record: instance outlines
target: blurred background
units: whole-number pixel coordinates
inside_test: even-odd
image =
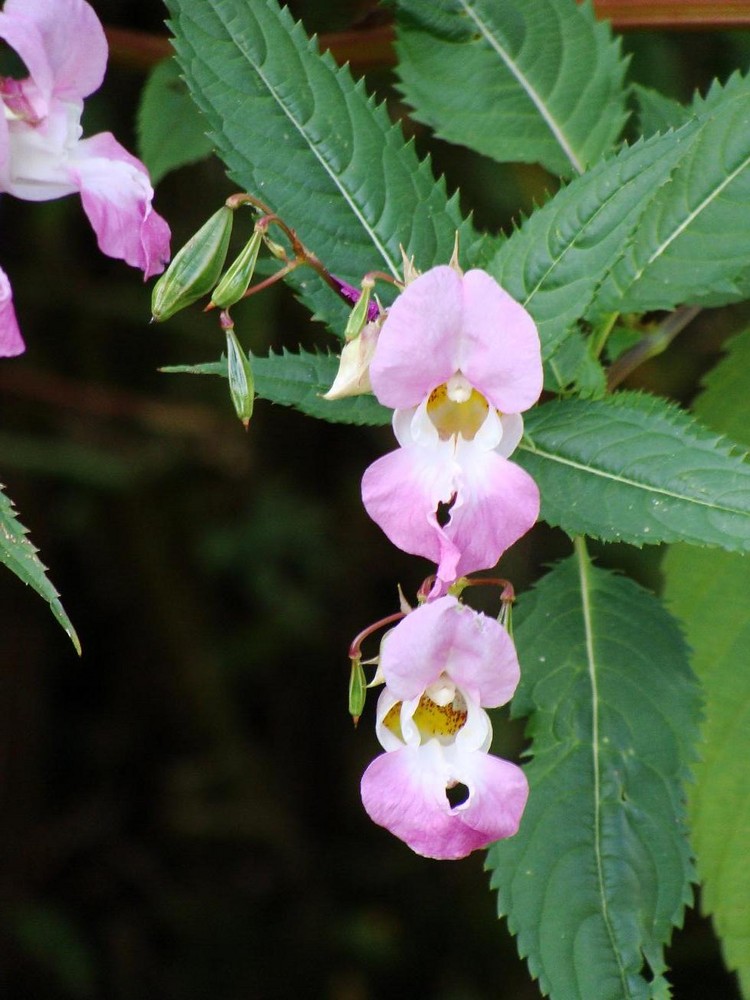
[[[395,550],[364,513],[359,500],[359,480],[366,465],[393,446],[389,430],[326,425],[260,401],[247,434],[235,419],[224,380],[160,374],[158,366],[216,360],[224,347],[218,325],[196,306],[160,326],[148,326],[150,292],[135,270],[100,255],[77,198],[35,205],[5,197],[0,204],[0,258],[12,281],[28,353],[0,365],[0,473],[80,635],[85,650],[80,661],[44,603],[5,569],[0,574],[0,996],[39,1000],[161,1000],[311,997],[346,1000],[417,996],[447,1000],[535,1000],[539,995],[496,913],[480,854],[455,864],[425,861],[368,820],[358,799],[359,776],[377,751],[371,702],[356,732],[347,713],[348,643],[361,628],[397,609],[397,582],[411,598],[431,566]],[[750,42],[742,32],[630,32],[625,39],[634,78],[681,99],[750,60]],[[536,168],[505,168],[436,141],[408,120],[403,125],[475,211],[479,225],[496,230],[545,197],[554,182]],[[638,370],[629,382],[687,401],[747,312],[737,308],[703,313],[671,351]],[[333,336],[312,322],[287,289],[276,287],[234,311],[244,348],[336,347]],[[155,199],[179,247],[233,190],[217,161],[206,161],[166,176]],[[737,997],[708,923],[692,913],[670,949],[676,1000]],[[86,133],[110,128],[129,149],[136,149],[135,116],[146,73],[115,52],[103,89],[86,103]],[[502,561],[501,570],[522,591],[571,546],[564,536],[539,526]],[[151,0],[109,0],[93,4],[106,25],[165,34],[162,8]],[[348,0],[291,3],[310,31],[336,31],[353,25],[372,5]],[[612,546],[597,549],[600,563],[623,568],[649,587],[659,588],[659,552]],[[523,729],[497,716],[497,750],[517,759],[523,748]],[[404,115],[387,67],[367,77],[398,119]]]

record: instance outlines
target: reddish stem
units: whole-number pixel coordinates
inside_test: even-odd
[[[361,654],[361,643],[372,634],[382,628],[404,618],[408,612],[397,612],[372,624],[360,632],[352,641],[349,648],[349,659],[354,660],[359,659]]]

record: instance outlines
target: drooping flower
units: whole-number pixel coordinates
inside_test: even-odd
[[[169,226],[152,208],[153,192],[145,166],[120,145],[110,132],[82,139],[81,117],[84,98],[100,87],[106,67],[107,45],[101,23],[86,0],[7,0],[0,15],[0,36],[22,59],[30,75],[22,79],[0,78],[0,191],[34,202],[53,199],[80,192],[83,208],[95,232],[100,250],[142,270],[146,278],[160,272],[169,256]]]
[[[529,791],[522,769],[488,753],[493,729],[484,708],[501,706],[511,698],[520,677],[514,644],[500,623],[459,603],[452,595],[422,605],[408,615],[383,639],[379,665],[387,685],[380,695],[377,711],[377,735],[385,751],[367,767],[361,782],[362,802],[373,821],[385,827],[423,856],[439,859],[457,859],[517,831]],[[452,789],[466,794],[464,800],[452,805],[447,792]]]
[[[486,273],[476,269],[463,274],[450,266],[437,266],[414,280],[390,307],[368,370],[374,394],[382,404],[394,408],[393,426],[400,448],[376,461],[366,470],[361,487],[365,508],[396,546],[436,562],[438,579],[445,585],[462,575],[495,565],[501,554],[535,524],[540,509],[537,485],[525,471],[507,459],[521,439],[524,422],[520,414],[536,401],[542,389],[542,369],[538,334],[531,316]]]

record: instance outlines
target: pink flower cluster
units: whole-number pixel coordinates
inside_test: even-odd
[[[141,269],[146,278],[161,272],[169,256],[170,231],[166,223],[151,207],[153,192],[145,166],[106,132],[82,140],[81,118],[84,98],[99,88],[103,80],[107,58],[107,45],[102,25],[86,0],[7,0],[0,14],[0,36],[21,58],[30,74],[22,79],[0,78],[0,191],[30,201],[44,201],[79,192],[84,210],[95,232],[100,251]],[[25,349],[13,307],[10,282],[0,268],[0,356],[18,355]]]
[[[529,791],[521,768],[488,753],[493,730],[485,709],[499,706],[511,699],[520,675],[514,643],[501,623],[467,607],[449,592],[460,576],[494,566],[503,552],[532,527],[539,514],[539,492],[531,476],[508,459],[523,435],[523,412],[535,403],[543,387],[539,337],[531,316],[484,271],[461,272],[456,266],[438,266],[410,281],[387,313],[369,362],[369,382],[379,402],[394,409],[393,427],[400,448],[377,460],[364,474],[361,493],[367,511],[394,544],[409,553],[423,556],[436,563],[436,581],[425,603],[407,614],[381,643],[378,678],[385,683],[377,707],[377,735],[385,751],[365,770],[360,791],[369,817],[405,841],[416,853],[439,859],[456,859],[517,831]]]

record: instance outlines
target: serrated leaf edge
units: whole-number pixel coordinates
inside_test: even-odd
[[[20,545],[28,548],[31,560],[40,568],[43,578],[49,588],[48,592],[36,585],[33,580],[27,580],[15,570],[10,560],[5,558],[4,553],[0,550],[0,562],[8,568],[25,585],[30,587],[48,603],[55,618],[71,640],[78,655],[82,653],[81,643],[76,631],[64,609],[60,600],[60,595],[47,574],[47,568],[38,555],[39,549],[34,545],[29,536],[29,531],[18,518],[15,506],[12,500],[4,491],[4,485],[0,482],[0,500],[7,503],[6,511],[8,516],[19,529],[19,538],[15,540]],[[3,533],[10,544],[14,541],[3,528]]]

